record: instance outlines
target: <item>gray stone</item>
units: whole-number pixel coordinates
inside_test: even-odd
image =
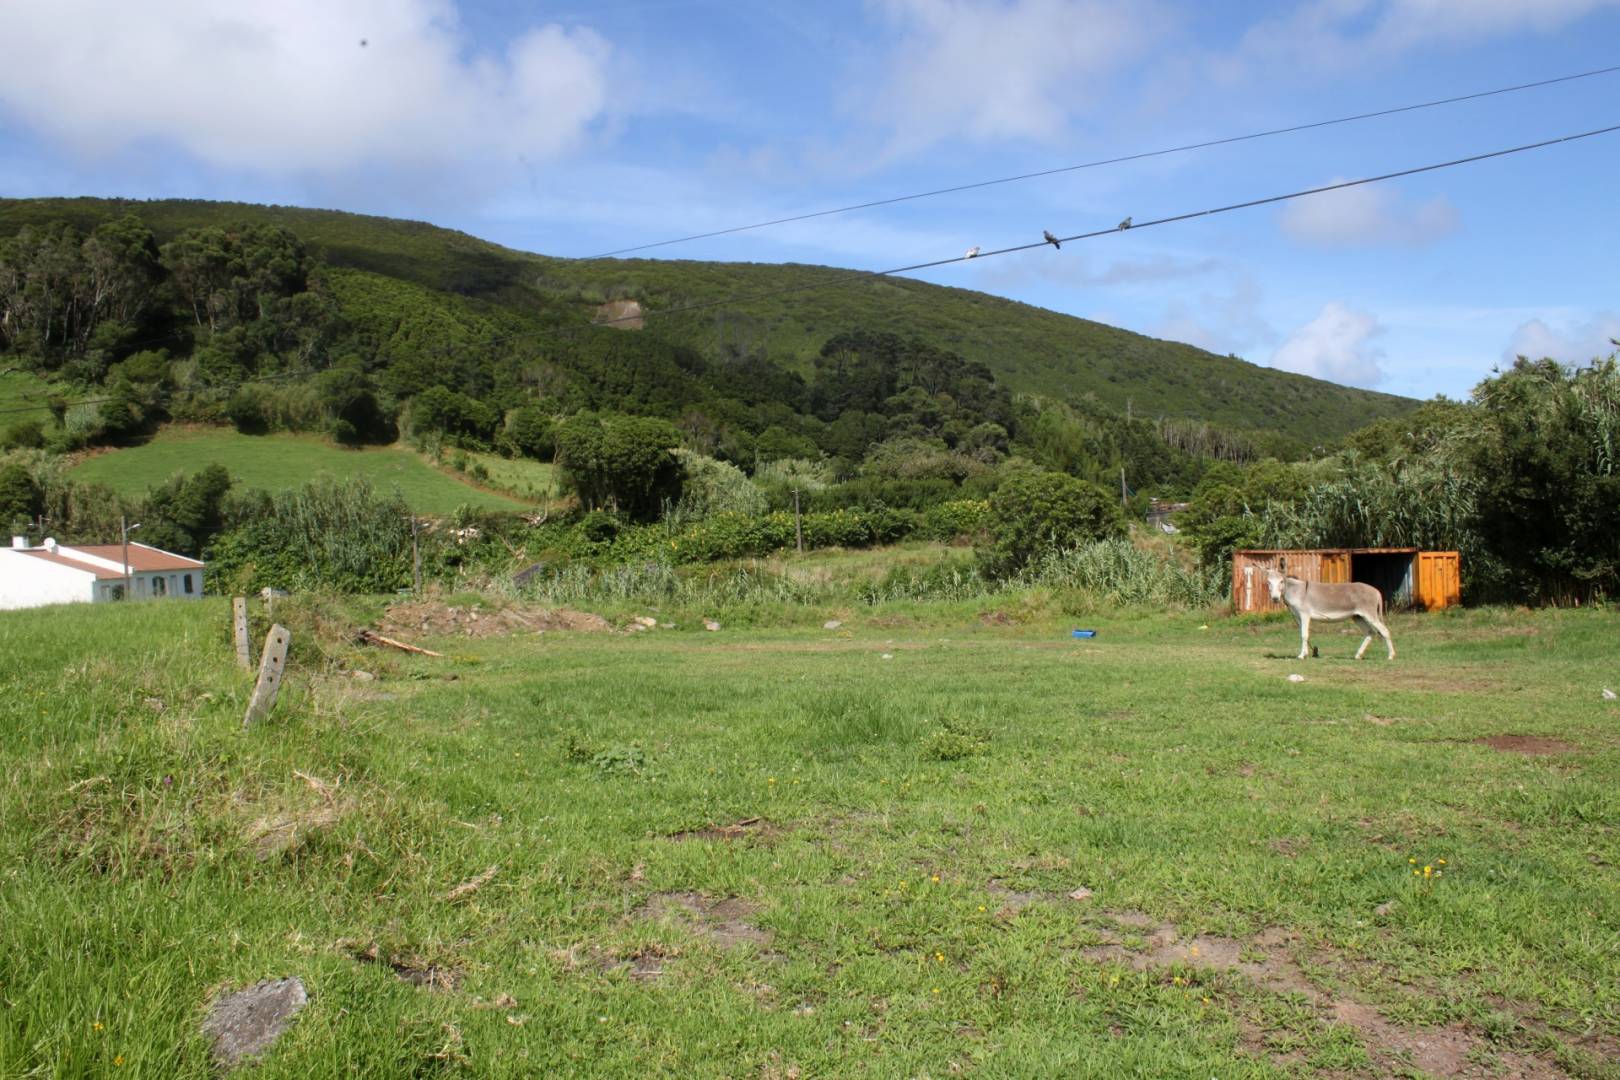
[[[224,1069],[234,1068],[245,1058],[265,1052],[280,1037],[309,999],[301,979],[294,977],[276,980],[267,980],[241,991],[224,994],[215,1000],[203,1025],[203,1033],[211,1040],[214,1063]]]
[[[837,630],[843,625],[841,620],[833,619],[824,623],[824,629],[829,630]]]

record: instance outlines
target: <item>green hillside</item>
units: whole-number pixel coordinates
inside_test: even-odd
[[[162,243],[196,227],[261,221],[290,229],[329,266],[348,269],[347,289],[388,296],[378,320],[385,330],[407,326],[398,309],[432,305],[440,322],[473,327],[465,334],[447,333],[442,350],[489,337],[491,330],[537,355],[576,346],[562,339],[603,336],[574,333],[606,298],[638,298],[649,310],[726,301],[721,307],[651,321],[645,334],[712,360],[729,355],[761,355],[790,370],[805,371],[827,339],[864,328],[916,339],[983,364],[1009,389],[1067,399],[1093,399],[1104,406],[1141,415],[1194,418],[1238,430],[1279,432],[1313,445],[1415,407],[1409,399],[1334,385],[965,289],[813,266],[642,260],[565,260],[518,252],[432,225],[331,211],[196,201],[137,202],[94,199],[0,200],[0,236],[65,220],[84,232],[127,213],[138,215]]]
[[[385,494],[397,489],[414,511],[431,515],[447,514],[466,504],[481,509],[522,510],[526,503],[468,485],[426,464],[420,456],[406,449],[388,447],[341,449],[318,437],[291,435],[248,436],[225,430],[191,430],[170,428],[143,445],[97,454],[77,464],[71,471],[73,480],[106,485],[120,491],[141,492],[164,482],[177,473],[191,473],[207,465],[222,464],[239,486],[275,492],[294,488],[321,474],[369,481],[374,489]]]

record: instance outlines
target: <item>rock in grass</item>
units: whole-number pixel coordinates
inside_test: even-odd
[[[1303,676],[1297,673],[1289,674],[1287,678],[1291,683],[1300,683],[1306,680]]]
[[[309,999],[301,979],[294,977],[275,980],[267,980],[241,991],[225,994],[215,1000],[203,1025],[203,1033],[211,1040],[213,1061],[222,1069],[231,1069],[247,1058],[267,1051],[283,1033]]]
[[[1617,696],[1615,692],[1607,688],[1603,688],[1601,694],[1603,700],[1611,701],[1616,700]]]
[[[829,630],[837,630],[843,625],[841,621],[836,619],[829,620],[824,623],[824,629]]]
[[[715,632],[721,630],[721,624],[716,620],[707,618],[703,620],[703,625],[706,631]]]

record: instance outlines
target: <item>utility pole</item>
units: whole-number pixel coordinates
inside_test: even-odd
[[[794,487],[793,492],[794,497],[796,544],[798,554],[802,555],[804,551],[804,546],[802,532],[802,520],[800,508],[800,495],[798,487]]]
[[[1128,488],[1126,482],[1126,474],[1125,467],[1121,466],[1121,491],[1122,507],[1128,506]]]
[[[413,581],[414,593],[419,596],[422,592],[421,565],[418,542],[418,520],[414,512],[410,518],[412,550],[413,574]]]
[[[132,580],[128,548],[129,543],[128,536],[130,532],[141,527],[140,522],[131,527],[127,523],[127,517],[121,514],[120,519],[124,576],[124,599],[133,599]]]

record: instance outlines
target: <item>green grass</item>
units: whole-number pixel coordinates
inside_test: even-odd
[[[0,410],[0,432],[26,420],[39,420],[48,428],[53,422],[50,412],[44,408],[34,407],[47,405],[55,387],[33,373],[17,370],[7,370],[19,366],[12,358],[0,358]],[[72,397],[71,391],[60,390],[64,397]]]
[[[442,659],[353,647],[342,632],[377,609],[293,599],[277,615],[294,628],[294,655],[276,714],[254,731],[239,728],[252,680],[232,668],[224,601],[0,613],[0,1040],[0,1076],[204,1077],[208,1070],[197,1023],[218,988],[297,974],[312,1000],[255,1076],[1053,1076],[1228,1077],[1419,1075],[1412,1039],[1454,1044],[1482,1069],[1540,1060],[1546,1075],[1620,1077],[1620,711],[1598,693],[1620,683],[1620,629],[1612,612],[1471,612],[1392,618],[1400,660],[1351,663],[1354,639],[1327,629],[1319,661],[1283,659],[1296,639],[1285,621],[1109,612],[1084,617],[1100,636],[1075,642],[1066,617],[991,628],[972,605],[883,607],[845,615],[844,630],[738,629],[731,612],[652,611],[679,628],[642,633],[423,639]],[[1535,758],[1476,743],[1503,733],[1563,739],[1568,752]],[[394,968],[454,972],[453,989],[412,986]],[[731,904],[704,920],[681,912],[683,898]],[[675,834],[758,818],[729,837]],[[494,867],[483,887],[453,901],[448,894]],[[1183,954],[1151,937],[1166,926],[1180,932]],[[720,633],[699,630],[698,615],[718,614]]]
[[[531,504],[463,483],[452,473],[433,468],[413,451],[399,447],[344,449],[316,436],[292,435],[248,436],[230,430],[165,429],[145,445],[88,456],[69,473],[74,480],[106,484],[125,491],[143,491],[179,472],[190,473],[210,464],[223,464],[242,487],[276,491],[296,487],[322,472],[341,477],[364,477],[381,493],[397,488],[413,508],[425,514],[446,514],[463,505],[496,509],[518,509]]]
[[[559,494],[552,464],[525,458],[506,458],[496,454],[491,454],[451,450],[446,453],[447,460],[453,460],[460,453],[466,457],[470,469],[473,464],[481,464],[487,472],[487,480],[476,481],[480,486],[497,490],[532,503],[554,498]]]

